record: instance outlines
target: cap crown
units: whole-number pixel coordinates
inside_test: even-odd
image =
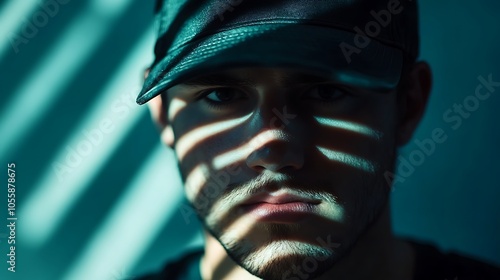
[[[326,26],[360,34],[401,50],[412,58],[416,58],[419,52],[418,21],[416,0],[272,0],[159,0],[157,6],[158,40],[155,48],[156,62],[165,56],[168,52],[194,40],[225,30],[239,26],[269,22],[296,23]],[[347,42],[356,48],[357,41]],[[297,34],[297,41],[302,36],[307,36],[307,34]]]

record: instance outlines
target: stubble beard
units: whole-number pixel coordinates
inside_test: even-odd
[[[293,240],[293,235],[298,231],[297,226],[278,224],[261,225],[263,234],[268,236],[269,242],[265,244],[254,244],[246,239],[238,238],[238,233],[221,230],[217,225],[207,223],[205,218],[199,217],[206,230],[218,240],[233,261],[253,275],[266,280],[297,279],[315,279],[334,267],[336,263],[349,254],[356,243],[377,220],[388,202],[388,188],[382,173],[369,180],[365,180],[364,188],[358,186],[359,193],[354,196],[358,197],[353,204],[349,234],[349,239],[343,240],[342,245],[337,248],[333,249]],[[325,227],[325,236],[331,231]],[[312,261],[314,259],[315,267],[311,267]],[[297,272],[297,268],[302,272]]]
[[[288,239],[287,237],[292,237],[297,231],[297,225],[276,225],[272,224],[262,226],[269,239],[267,244],[254,244],[245,239],[237,238],[238,233],[224,231],[216,224],[206,222],[207,214],[197,212],[197,216],[206,230],[218,241],[232,260],[237,264],[253,275],[266,280],[297,279],[315,279],[334,267],[338,262],[350,253],[357,242],[380,217],[389,200],[390,186],[384,176],[385,171],[394,171],[396,155],[395,147],[389,154],[390,160],[385,165],[380,167],[378,172],[370,176],[360,176],[361,180],[355,188],[357,192],[352,196],[356,198],[349,209],[350,217],[349,238],[343,241],[340,247],[334,249],[322,247],[315,245]],[[312,270],[304,271],[306,259],[316,261],[317,266]],[[294,268],[299,268],[303,274],[298,273]],[[329,230],[325,230],[327,235]]]

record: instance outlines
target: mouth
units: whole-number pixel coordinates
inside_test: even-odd
[[[253,197],[243,204],[241,206],[244,213],[252,216],[261,222],[278,223],[296,223],[301,221],[316,214],[317,212],[318,205],[322,201],[298,196],[288,193],[274,194],[264,193]]]

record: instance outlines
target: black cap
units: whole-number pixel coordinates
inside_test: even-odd
[[[418,56],[419,46],[417,5],[415,0],[261,0],[160,0],[157,7],[158,38],[155,47],[155,60],[136,102],[142,104],[174,85],[198,75],[209,73],[233,67],[254,66],[273,67],[287,67],[305,69],[326,75],[339,82],[377,90],[390,90],[398,85],[404,58],[414,59]]]

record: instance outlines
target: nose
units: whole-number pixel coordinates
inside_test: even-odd
[[[296,171],[302,168],[304,164],[304,149],[306,130],[307,125],[305,124],[300,115],[295,101],[285,88],[278,84],[271,83],[261,87],[259,97],[259,108],[254,113],[250,120],[250,124],[245,132],[251,137],[250,143],[250,151],[247,155],[246,159],[246,163],[249,168],[259,172],[267,170],[275,172],[285,172]]]
[[[295,139],[279,130],[268,130],[275,133],[260,134],[267,136],[263,139],[261,139],[260,144],[254,145],[255,146],[246,159],[247,166],[256,171],[261,172],[267,169],[274,172],[296,171],[302,168],[304,163],[304,155],[303,148],[300,144],[300,140],[296,137]]]

